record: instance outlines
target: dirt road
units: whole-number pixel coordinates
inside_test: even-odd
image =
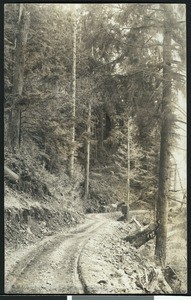
[[[126,223],[117,221],[121,213],[117,213],[95,214],[90,214],[86,216],[84,224],[77,227],[66,232],[60,232],[56,235],[48,236],[41,241],[32,245],[17,250],[11,249],[6,249],[5,266],[5,293],[8,294],[130,294],[160,293],[170,294],[174,292],[164,279],[160,270],[156,269],[154,258],[154,241],[151,240],[137,250],[123,239],[137,228],[135,222]],[[146,281],[151,271],[154,270],[161,274],[160,281],[156,280],[154,275],[152,284]],[[132,212],[131,217],[136,216],[139,221],[143,220],[143,211]],[[181,265],[186,275],[186,264]],[[169,241],[169,245],[173,247],[173,243]],[[186,287],[182,286],[182,291],[186,290]],[[169,233],[169,240],[173,237]]]
[[[80,271],[79,259],[84,247],[89,239],[104,227],[104,223],[108,222],[108,219],[103,215],[89,215],[85,223],[77,229],[72,230],[67,234],[61,233],[44,241],[28,252],[20,252],[20,258],[9,266],[9,261],[7,257],[6,264],[7,268],[5,282],[5,293],[12,294],[74,294],[85,293],[81,278]]]

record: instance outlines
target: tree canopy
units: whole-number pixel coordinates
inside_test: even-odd
[[[4,36],[5,49],[4,62],[5,94],[5,143],[7,154],[18,155],[25,153],[51,174],[57,174],[61,172],[70,173],[70,160],[72,154],[73,160],[74,177],[78,175],[75,170],[80,169],[84,180],[88,178],[88,182],[82,183],[83,189],[86,184],[86,199],[87,207],[92,203],[93,210],[100,210],[103,205],[127,200],[127,191],[131,191],[130,208],[143,202],[151,208],[157,208],[157,222],[164,222],[159,207],[167,201],[169,186],[167,179],[171,163],[170,154],[175,144],[178,100],[177,93],[185,95],[186,49],[185,5],[181,4],[124,3],[118,4],[34,4],[6,4]]]

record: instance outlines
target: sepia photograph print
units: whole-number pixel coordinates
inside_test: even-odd
[[[147,294],[184,295],[188,293],[187,280],[187,153],[186,32],[186,4],[173,3],[14,3],[5,3],[4,8],[4,235],[5,257],[4,284],[5,294],[34,295],[64,295],[89,294],[124,295]]]

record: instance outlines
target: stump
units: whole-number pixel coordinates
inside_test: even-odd
[[[127,205],[122,205],[121,207],[121,211],[124,217],[124,219],[128,220],[127,219],[128,209]]]

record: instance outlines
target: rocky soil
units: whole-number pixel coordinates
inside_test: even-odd
[[[169,235],[168,243],[169,243],[168,259],[167,263],[175,270],[181,280],[181,286],[179,282],[171,284],[166,281],[161,269],[156,267],[154,261],[154,240],[149,241],[144,245],[137,249],[130,245],[129,242],[125,242],[123,238],[135,231],[137,229],[135,224],[130,223],[118,222],[116,218],[108,220],[103,229],[103,230],[89,240],[83,251],[80,259],[84,282],[88,283],[86,287],[86,292],[93,294],[157,294],[186,293],[186,279],[187,267],[184,259],[182,259],[183,253],[186,249],[186,245],[182,240],[176,241],[179,251],[179,265],[173,259],[178,256],[173,241],[174,237],[172,231]],[[135,211],[130,214],[138,219],[147,220],[149,213],[137,212]]]
[[[166,281],[164,277],[161,269],[156,267],[154,263],[154,240],[149,241],[138,249],[134,248],[129,242],[124,242],[124,237],[136,230],[137,224],[133,223],[118,221],[121,213],[117,212],[115,213],[93,214],[86,215],[83,224],[70,229],[65,228],[57,234],[53,233],[50,235],[30,243],[32,245],[26,245],[21,247],[17,245],[17,249],[13,248],[13,242],[11,247],[6,246],[5,273],[5,290],[7,294],[121,294],[149,294],[157,293],[161,294],[182,293],[186,293],[186,276],[187,264],[185,259],[186,255],[185,227],[178,220],[183,219],[183,215],[173,213],[172,211],[169,222],[168,253],[167,262],[176,272],[181,280],[181,287],[179,284],[179,289]],[[152,216],[152,213],[140,211],[133,211],[130,217],[134,217],[141,222],[147,223]],[[178,246],[179,252],[175,252]],[[33,227],[29,227],[31,231]]]

